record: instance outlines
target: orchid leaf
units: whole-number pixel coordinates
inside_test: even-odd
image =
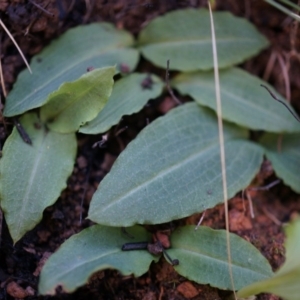
[[[116,65],[120,71],[124,65],[130,72],[134,69],[138,61],[139,55],[138,51],[132,48],[134,41],[132,35],[125,31],[116,29],[112,24],[106,23],[95,23],[90,25],[79,26],[69,30],[54,41],[41,52],[32,58],[30,65],[32,71],[32,75],[26,70],[21,72],[12,90],[6,99],[6,103],[4,111],[4,115],[8,117],[24,113],[24,112],[41,106],[47,102],[48,95],[59,88],[63,83],[76,80],[90,69]]]
[[[91,201],[88,218],[99,224],[114,226],[130,226],[137,223],[142,224],[158,224],[185,217],[212,207],[223,201],[222,180],[220,162],[218,128],[215,114],[209,110],[200,107],[195,103],[189,103],[174,109],[165,116],[159,118],[146,127],[127,147],[120,155],[109,173],[101,182]],[[259,146],[246,140],[247,132],[243,129],[225,122],[224,129],[228,191],[229,199],[249,184],[258,171],[263,157],[263,149]]]
[[[57,199],[62,191],[66,186],[66,182],[73,169],[77,148],[77,144],[75,134],[60,134],[47,130],[40,121],[35,113],[28,113],[21,118],[20,122],[32,141],[32,145],[27,144],[23,141],[16,128],[14,128],[12,133],[5,142],[0,163],[0,187],[1,207],[4,213],[6,222],[14,242],[17,242],[23,235],[34,227],[42,218],[44,209],[54,203]]]
[[[184,9],[171,12],[156,18],[147,25],[141,32],[138,38],[138,44],[143,55],[147,59],[157,66],[166,68],[167,60],[170,60],[170,69],[183,71],[208,70],[213,68],[211,33],[209,12],[205,9]],[[242,62],[258,53],[269,44],[266,38],[258,32],[254,26],[245,19],[234,16],[228,12],[216,11],[214,14],[216,41],[218,52],[218,63],[220,68],[231,66]]]
[[[120,228],[107,227],[99,225],[95,225],[73,236],[61,245],[58,251],[51,256],[44,266],[40,275],[39,288],[39,293],[43,295],[54,295],[56,288],[60,286],[64,291],[69,293],[86,283],[93,273],[106,269],[117,269],[124,275],[131,275],[140,276],[148,270],[149,266],[152,261],[157,261],[158,257],[152,256],[147,250],[133,251],[122,251],[122,244],[130,242],[146,242],[150,239],[149,234],[144,228],[137,226],[123,230]]]

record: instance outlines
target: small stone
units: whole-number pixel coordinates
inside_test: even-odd
[[[231,231],[249,230],[252,229],[252,223],[250,217],[246,216],[245,215],[244,213],[235,209],[231,209],[229,213],[229,226]]]
[[[193,286],[193,284],[187,281],[186,281],[177,286],[177,291],[180,293],[186,298],[189,299],[194,297],[198,295],[199,293],[197,289]]]
[[[170,248],[171,245],[170,244],[169,235],[166,233],[161,231],[157,231],[155,236],[156,236],[157,239],[161,242],[162,246],[166,249]]]
[[[13,281],[9,283],[8,284],[6,288],[7,294],[8,294],[13,297],[16,298],[22,299],[28,296],[28,295],[25,289],[24,289],[20,286],[14,281]]]

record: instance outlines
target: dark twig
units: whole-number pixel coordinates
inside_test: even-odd
[[[260,85],[263,87],[269,92],[273,99],[279,102],[285,106],[297,121],[300,122],[300,118],[291,110],[285,102],[277,98],[274,93],[272,93],[270,89],[266,86],[262,84]]]
[[[147,250],[147,247],[149,243],[147,242],[137,242],[133,243],[127,243],[123,244],[121,249],[123,250],[121,251],[125,251],[140,250]]]
[[[15,117],[13,120],[14,120],[14,124],[16,127],[21,137],[25,143],[32,145],[32,142],[29,136],[23,127],[20,123],[18,119],[18,118]]]
[[[162,249],[163,253],[172,265],[173,266],[179,265],[179,260],[177,259],[172,259],[164,248]]]
[[[122,251],[144,250],[148,250],[151,254],[156,255],[163,253],[170,263],[174,266],[179,265],[179,260],[177,259],[172,259],[167,252],[160,241],[158,241],[154,243],[144,242],[142,242],[126,243],[122,245]]]
[[[166,87],[167,87],[169,93],[174,101],[179,105],[183,104],[182,103],[175,95],[170,85],[169,78],[169,60],[167,60],[167,64],[166,75],[165,79],[166,83]]]
[[[42,11],[48,15],[52,16],[53,18],[54,14],[52,13],[51,13],[44,8],[40,5],[36,3],[32,0],[29,0],[31,4],[35,6]]]

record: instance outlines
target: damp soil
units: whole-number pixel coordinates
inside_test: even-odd
[[[228,298],[229,293],[190,281],[176,273],[171,265],[162,258],[159,262],[151,265],[149,271],[142,277],[124,276],[113,270],[107,270],[96,273],[85,286],[70,294],[65,294],[58,290],[56,297],[37,296],[38,277],[43,263],[66,239],[92,224],[86,219],[89,203],[99,183],[108,172],[119,154],[140,131],[157,117],[164,114],[176,105],[167,92],[157,99],[151,101],[141,112],[125,118],[111,131],[115,133],[123,128],[127,129],[118,134],[111,134],[103,148],[92,148],[94,144],[103,138],[99,136],[78,135],[78,152],[75,166],[67,186],[56,203],[45,210],[43,220],[17,243],[13,245],[4,219],[2,223],[0,253],[0,299],[141,299],[145,300],[190,299],[219,300]],[[37,0],[33,1],[15,0],[8,1],[0,0],[0,16],[22,49],[28,59],[40,51],[51,41],[70,28],[82,24],[105,21],[113,23],[119,28],[125,28],[135,35],[152,19],[169,11],[187,7],[201,7],[206,5],[206,1],[189,0],[181,1],[172,0],[168,1],[120,0],[112,1],[90,0]],[[250,0],[239,1],[233,0],[216,0],[216,9],[229,11],[238,16],[244,17],[257,26],[258,30],[270,40],[271,46],[257,56],[244,63],[241,67],[273,84],[275,88],[289,99],[296,110],[300,112],[300,53],[300,37],[297,26],[291,19],[262,1]],[[244,238],[258,248],[269,261],[274,271],[284,263],[284,224],[298,216],[300,209],[300,196],[281,183],[268,190],[248,189],[247,197],[241,193],[229,202],[230,230]],[[0,48],[3,73],[6,91],[9,92],[18,74],[24,67],[24,63],[9,37],[1,29],[0,34]],[[217,229],[225,228],[223,204],[207,211],[202,224]],[[251,186],[265,186],[275,181],[276,176],[267,160]],[[142,60],[137,69],[142,72],[153,72],[164,78],[164,71],[156,68]],[[5,132],[2,118],[0,126],[1,147],[12,128],[11,120],[6,120],[7,129]],[[174,222],[173,226],[198,223],[201,214]],[[262,300],[280,299],[273,295],[262,294],[256,298]],[[5,91],[1,87],[1,100],[5,98]]]

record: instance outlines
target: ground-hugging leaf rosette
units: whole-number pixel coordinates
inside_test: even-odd
[[[139,55],[138,51],[132,48],[134,41],[133,36],[124,30],[118,30],[112,24],[106,23],[95,23],[70,29],[38,54],[32,58],[30,65],[33,73],[31,74],[26,70],[22,71],[18,77],[13,89],[6,99],[6,103],[4,111],[4,115],[8,117],[21,114],[31,109],[39,107],[46,103],[48,95],[59,88],[62,83],[76,80],[90,69],[116,65],[119,72],[123,64],[130,72],[134,69],[138,63]]]
[[[138,39],[138,46],[143,56],[157,66],[165,68],[168,60],[170,60],[170,69],[183,71],[206,70],[213,69],[213,62],[210,20],[209,11],[205,9],[184,9],[165,14],[152,20],[140,33]],[[228,67],[242,62],[259,52],[269,44],[266,38],[259,33],[254,26],[245,19],[239,18],[228,12],[215,11],[214,14],[216,41],[218,52],[218,63],[220,68]]]
[[[101,182],[91,201],[88,218],[97,223],[112,226],[130,226],[134,224],[158,224],[185,217],[215,206],[223,201],[219,146],[218,128],[215,114],[211,110],[199,107],[196,103],[189,103],[174,109],[165,116],[159,118],[146,127],[127,147],[121,154],[115,163],[110,172]],[[224,131],[228,195],[229,199],[249,184],[259,170],[263,157],[263,148],[247,140],[247,131],[232,124],[224,123]]]
[[[39,283],[39,293],[45,295],[51,295],[55,294],[55,289],[60,285],[65,292],[71,292],[86,283],[91,275],[97,271],[108,269],[117,269],[124,275],[131,275],[140,276],[147,272],[149,266],[152,261],[157,261],[158,257],[152,256],[147,250],[139,251],[131,251],[125,252],[121,250],[123,244],[130,242],[142,242],[150,240],[150,236],[144,228],[137,226],[130,228],[126,228],[126,231],[119,228],[107,227],[99,225],[95,225],[73,236],[64,243],[48,260],[42,270]]]
[[[4,213],[6,222],[10,233],[14,242],[17,242],[25,233],[33,228],[42,218],[43,210],[55,202],[59,196],[61,192],[66,186],[66,182],[73,169],[77,148],[77,143],[75,133],[65,134],[61,134],[50,131],[42,124],[38,118],[36,113],[27,113],[19,120],[32,141],[32,145],[27,144],[23,141],[16,128],[14,128],[12,133],[5,142],[0,163],[0,185],[1,207]]]

